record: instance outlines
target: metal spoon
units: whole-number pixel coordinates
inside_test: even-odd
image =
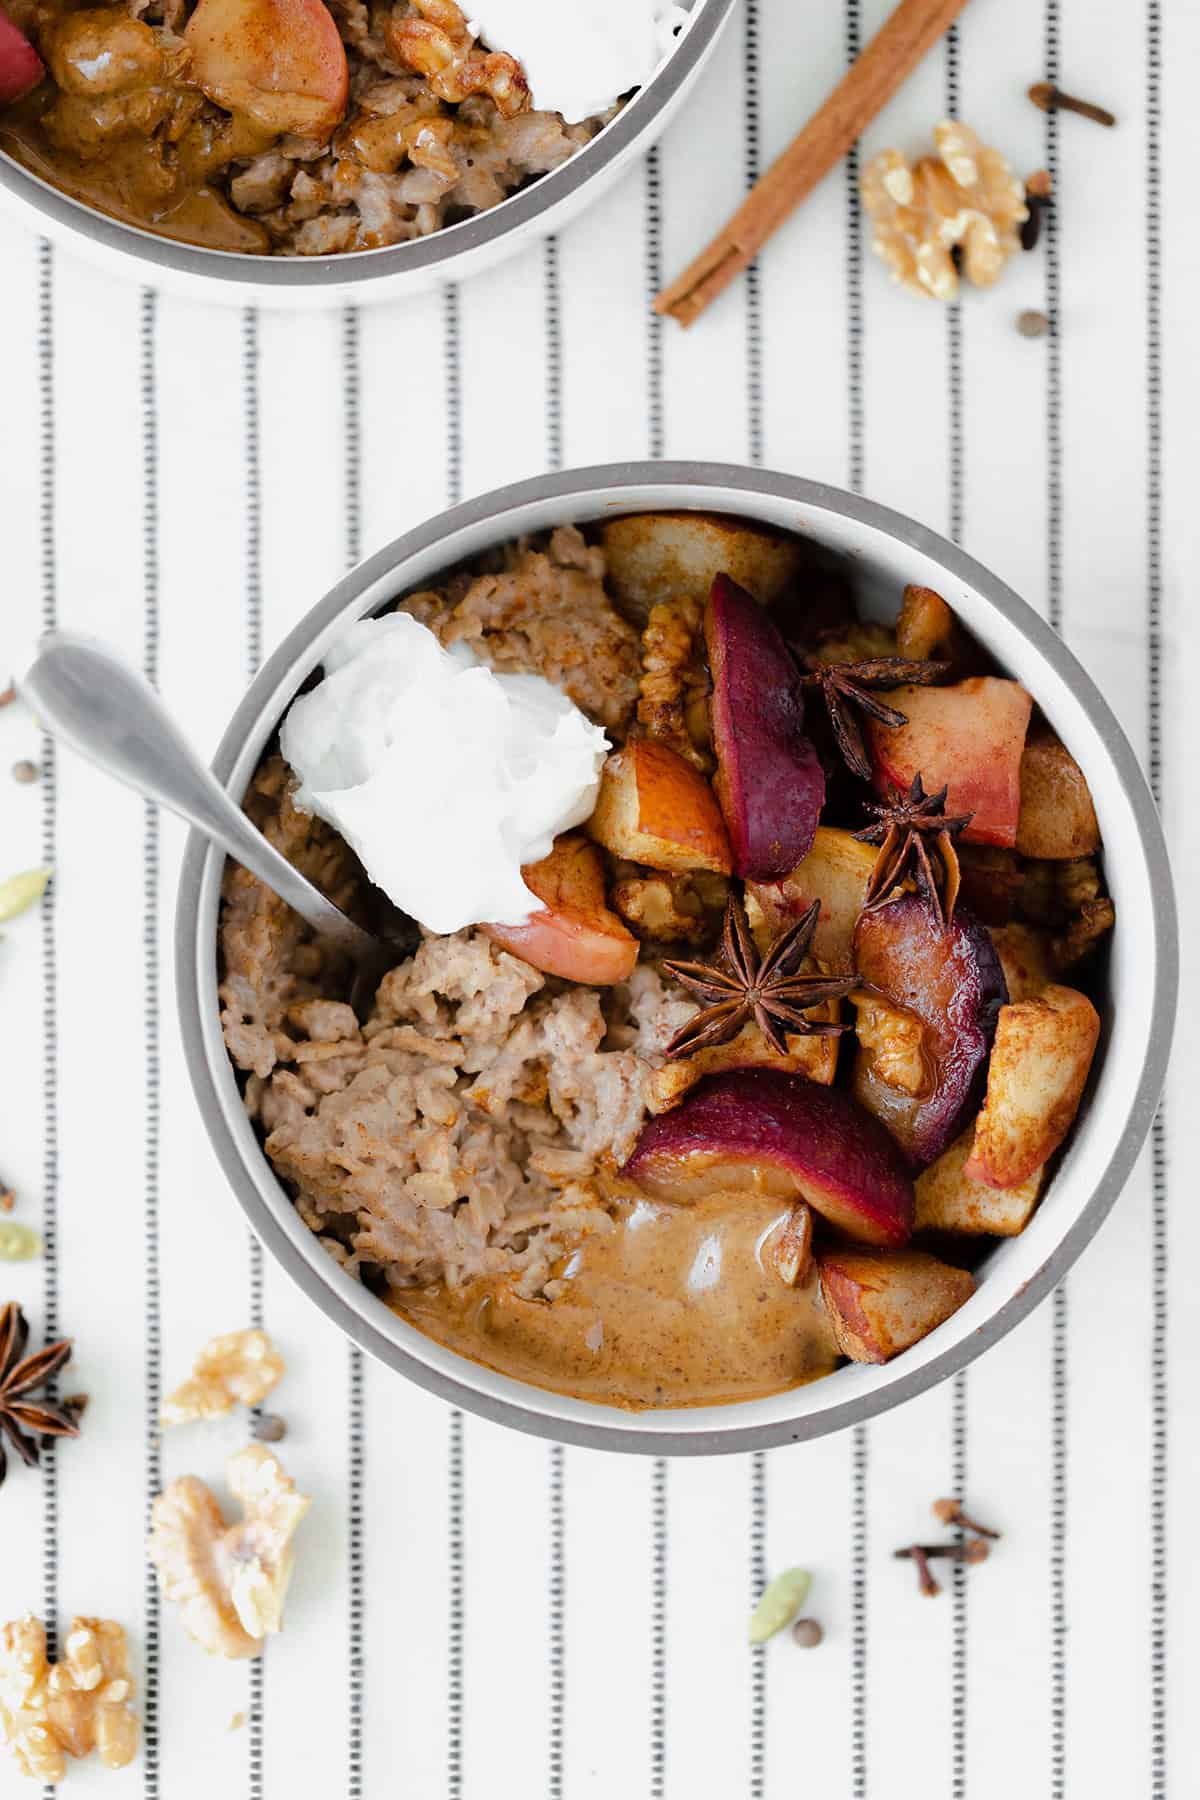
[[[351,1002],[360,1018],[365,1017],[380,977],[403,957],[405,948],[373,937],[335,906],[267,841],[190,747],[147,681],[100,642],[81,634],[58,632],[41,638],[34,662],[15,684],[43,726],[107,773],[181,816],[271,889],[314,928],[315,933],[352,958],[356,969]]]

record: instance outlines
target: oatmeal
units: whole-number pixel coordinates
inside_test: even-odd
[[[579,84],[550,81],[548,102],[532,94],[522,63],[501,44],[487,40],[455,0],[316,0],[130,0],[80,9],[68,0],[7,0],[0,16],[0,149],[84,202],[125,221],[184,241],[226,251],[307,256],[375,248],[415,240],[487,209],[579,152],[618,109],[618,98],[653,72],[637,56],[631,79],[585,113],[569,113]],[[539,67],[547,33],[535,34],[530,56]]]
[[[981,1241],[1021,1230],[1046,1193],[1045,1169],[1072,1128],[1100,1030],[1084,985],[1113,912],[1103,888],[1098,827],[1083,773],[1018,682],[965,670],[988,665],[940,596],[910,589],[901,618],[907,651],[950,648],[944,661],[897,655],[895,635],[842,607],[830,636],[827,569],[808,569],[797,547],[736,522],[683,514],[641,518],[628,583],[620,531],[567,528],[493,553],[394,608],[438,655],[463,645],[491,675],[552,684],[612,744],[586,818],[572,811],[538,861],[520,864],[524,917],[500,921],[464,888],[458,929],[418,928],[360,1017],[348,1004],[349,970],[252,877],[229,868],[222,917],[222,1027],[267,1155],[304,1221],[339,1265],[430,1336],[511,1375],[606,1403],[635,1407],[720,1403],[772,1392],[829,1372],[841,1357],[883,1362],[936,1328],[972,1295]],[[252,818],[340,905],[370,927],[384,900],[288,763],[288,721],[245,801]],[[454,796],[441,793],[436,707],[404,764],[403,861],[431,856]],[[714,548],[770,575],[756,596],[718,571],[703,604],[695,572]],[[328,756],[353,758],[356,736],[332,715],[323,736]],[[492,754],[443,749],[453,788]],[[423,822],[421,791],[437,796],[438,818]],[[386,897],[406,909],[402,867]]]

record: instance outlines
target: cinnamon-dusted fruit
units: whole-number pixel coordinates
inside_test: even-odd
[[[48,1661],[45,1628],[39,1620],[28,1614],[0,1629],[0,1724],[22,1774],[55,1785],[67,1775],[67,1757],[83,1759],[94,1751],[106,1769],[125,1768],[137,1754],[140,1722],[129,1704],[134,1692],[123,1627],[111,1621],[76,1616],[67,1634],[62,1659],[53,1665]]]

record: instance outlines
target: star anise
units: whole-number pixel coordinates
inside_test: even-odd
[[[904,685],[931,685],[950,670],[950,663],[887,657],[881,657],[854,663],[815,664],[810,657],[810,670],[802,678],[803,686],[820,688],[837,745],[850,770],[864,780],[870,778],[872,770],[854,707],[893,730],[907,723],[907,716],[877,698],[874,690],[885,690]]]
[[[906,795],[894,789],[888,803],[867,803],[867,810],[875,814],[877,822],[853,835],[859,841],[881,846],[864,898],[864,911],[880,904],[910,875],[942,924],[953,917],[960,884],[960,868],[953,838],[969,824],[974,814],[945,817],[947,786],[931,796],[926,794],[918,771]]]
[[[47,1398],[33,1399],[30,1394],[52,1379],[69,1360],[72,1348],[71,1339],[52,1344],[27,1357],[28,1326],[20,1307],[11,1301],[0,1312],[0,1483],[5,1477],[8,1463],[2,1437],[6,1436],[26,1466],[35,1467],[39,1460],[39,1438],[50,1436],[77,1436],[79,1431],[78,1412],[72,1405],[56,1403]]]
[[[815,900],[796,923],[775,939],[764,956],[760,954],[751,933],[742,901],[735,895],[729,900],[722,932],[722,963],[665,962],[663,969],[702,1000],[702,1008],[672,1037],[664,1053],[669,1060],[731,1041],[752,1018],[774,1051],[787,1054],[787,1034],[835,1036],[845,1029],[839,1024],[809,1020],[807,1009],[851,991],[857,984],[856,978],[797,973],[810,947],[821,905]]]

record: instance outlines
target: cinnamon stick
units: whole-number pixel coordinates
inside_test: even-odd
[[[700,256],[656,298],[655,311],[689,327],[753,260],[763,245],[844,155],[921,60],[961,13],[967,0],[902,0],[827,100],[788,147],[757,182],[742,206]]]

